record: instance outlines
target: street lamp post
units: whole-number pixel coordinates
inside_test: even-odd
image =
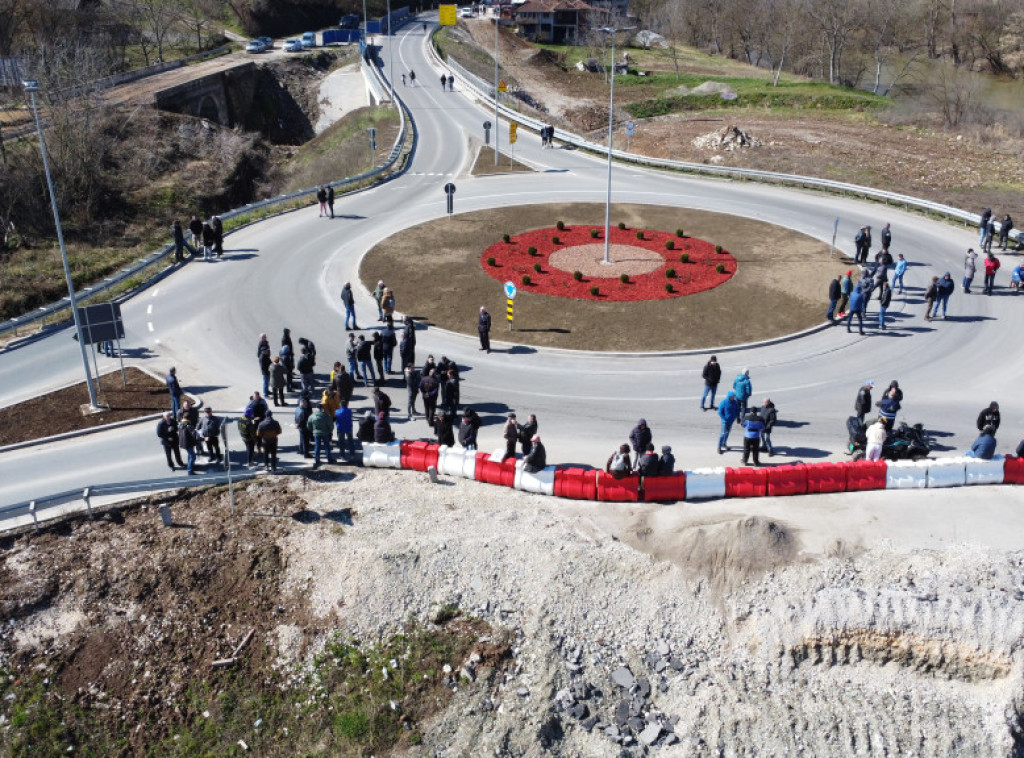
[[[615,51],[616,33],[622,31],[629,31],[635,29],[635,25],[628,27],[601,27],[599,31],[611,34],[611,75],[609,108],[608,141],[607,184],[606,204],[605,227],[604,264],[610,264],[610,242],[609,238],[610,224],[610,212],[612,181],[612,159],[614,112],[614,88],[616,63],[615,58]]]
[[[497,168],[499,159],[498,156],[500,125],[498,114],[499,74],[499,49],[498,45],[499,37],[499,27],[501,16],[501,7],[500,2],[496,7],[495,23],[494,76],[494,127],[495,131],[494,138],[494,164]]]
[[[392,103],[395,103],[394,90],[393,46],[394,46],[391,14],[390,5],[390,0],[387,1],[387,31],[389,50],[389,72],[390,74],[388,78],[390,90],[390,98]]]
[[[49,167],[45,140],[36,100],[36,94],[39,90],[39,83],[35,80],[25,80],[23,84],[24,89],[30,96],[36,124],[55,224],[69,296],[70,304],[84,367],[89,397],[90,410],[99,410],[95,389],[93,385],[77,304],[75,292],[68,261],[54,188]]]

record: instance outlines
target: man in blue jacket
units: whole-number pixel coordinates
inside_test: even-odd
[[[747,466],[749,457],[752,453],[754,466],[760,466],[759,458],[760,440],[760,436],[765,427],[765,424],[756,412],[752,411],[745,416],[743,423],[744,431],[743,454],[743,464]]]
[[[719,454],[724,453],[728,448],[727,444],[732,425],[736,421],[739,416],[739,403],[737,399],[735,391],[730,390],[724,401],[719,404],[718,409],[718,413],[721,423],[721,429],[718,446],[718,450]]]
[[[990,460],[995,453],[996,447],[995,431],[993,427],[989,425],[984,427],[981,434],[972,445],[970,449],[964,456],[986,460]]]
[[[737,417],[738,423],[746,415],[748,408],[748,402],[752,394],[752,385],[749,376],[749,369],[744,369],[742,373],[738,374],[734,381],[733,388],[742,413]]]
[[[849,309],[847,315],[847,333],[851,332],[850,328],[854,315],[858,319],[860,334],[864,335],[863,324],[863,315],[866,303],[865,300],[865,290],[861,285],[853,288],[849,300]]]

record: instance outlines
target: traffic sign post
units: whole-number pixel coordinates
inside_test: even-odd
[[[834,257],[835,250],[835,246],[840,218],[836,216],[834,223],[833,235],[832,240],[830,252],[830,259]]]
[[[492,123],[489,121],[484,121],[483,126],[485,134],[485,145],[490,145],[490,131],[492,127]]]
[[[375,163],[374,159],[376,148],[376,142],[377,130],[373,127],[368,128],[369,137],[370,159],[370,167],[372,168]]]
[[[453,26],[457,25],[457,6],[454,4],[442,4],[438,6],[439,14],[439,23],[443,26]]]
[[[631,120],[626,123],[625,133],[627,137],[627,145],[626,149],[628,153],[630,149],[630,139],[635,133],[635,122]]]
[[[453,213],[453,199],[456,189],[455,185],[450,182],[445,185],[444,190],[447,197],[447,212],[450,217]]]
[[[506,297],[507,307],[507,319],[509,332],[513,330],[514,312],[514,301],[517,291],[515,284],[511,281],[507,281],[504,285],[504,289]]]
[[[513,121],[514,122],[510,122],[509,129],[510,159],[510,169],[513,165],[514,159],[514,145],[517,140],[517,131],[518,123]]]

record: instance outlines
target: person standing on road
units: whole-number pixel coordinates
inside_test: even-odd
[[[251,467],[255,461],[255,451],[257,440],[257,426],[252,419],[244,415],[237,420],[239,435],[245,447],[247,456],[246,465]]]
[[[353,432],[353,415],[351,410],[348,406],[348,400],[342,402],[341,406],[335,411],[334,420],[337,437],[339,451],[339,455],[349,460],[354,459],[356,450]]]
[[[323,185],[319,185],[317,189],[316,196],[319,206],[319,216],[323,217],[327,215],[327,192]]]
[[[295,357],[294,348],[290,334],[290,330],[286,327],[283,332],[279,354],[283,366],[286,372],[286,385],[289,392],[293,391],[293,385],[294,379],[293,374],[295,367]]]
[[[274,356],[270,371],[271,371],[271,386],[273,397],[273,402],[275,407],[287,405],[285,398],[285,391],[287,380],[285,367],[281,362],[280,356]]]
[[[972,249],[969,248],[965,256],[964,271],[964,275],[962,283],[962,289],[965,294],[970,294],[970,287],[976,273],[976,265],[977,253]]]
[[[187,458],[187,475],[197,475],[194,469],[196,457],[196,447],[197,439],[195,429],[187,417],[180,421],[178,426],[179,446],[185,449]]]
[[[838,318],[842,319],[846,315],[848,305],[849,297],[853,289],[852,270],[848,270],[845,274],[841,281],[841,294],[840,301],[837,307]]]
[[[185,468],[181,458],[176,417],[169,411],[165,411],[157,426],[156,433],[161,442],[170,471],[175,471],[175,461],[178,467]]]
[[[943,319],[946,319],[948,303],[951,295],[955,289],[955,284],[952,279],[950,273],[946,272],[942,279],[938,280],[936,287],[937,294],[937,298],[932,315],[933,318],[937,316],[940,305],[943,312]]]
[[[201,246],[202,242],[202,238],[203,224],[197,215],[193,214],[189,222],[189,228],[192,238],[193,256]]]
[[[356,353],[364,385],[368,387],[371,383],[376,381],[376,377],[373,366],[373,344],[365,339],[365,335],[359,335],[357,342],[357,346]]]
[[[220,437],[222,425],[222,419],[214,415],[211,407],[207,406],[204,410],[204,414],[199,423],[198,430],[201,437],[206,443],[208,459],[212,462],[219,463],[222,461],[222,454],[220,444]]]
[[[454,90],[454,76],[451,74],[449,74],[448,81],[448,87],[450,93]]]
[[[761,434],[765,426],[759,415],[755,411],[751,410],[745,417],[743,421],[744,434],[743,447],[743,455],[742,459],[743,465],[747,465],[749,458],[752,454],[754,466],[760,466],[759,456],[759,452],[761,441]]]
[[[861,228],[855,237],[856,255],[855,262],[859,264],[863,264],[867,262],[872,243],[871,232],[871,227],[866,225]]]
[[[865,291],[866,287],[859,285],[852,290],[850,295],[846,323],[847,332],[850,333],[852,321],[855,315],[858,321],[860,335],[864,335],[863,324],[863,316],[866,303]]]
[[[761,435],[761,450],[767,452],[770,457],[774,455],[774,450],[771,438],[772,432],[777,420],[777,412],[776,407],[769,397],[763,402],[762,406],[758,412],[760,418],[764,425]]]
[[[435,375],[435,370],[431,369],[426,375],[422,377],[419,384],[419,388],[423,399],[424,411],[428,425],[432,426],[436,411],[437,401],[439,390],[439,383]]]
[[[478,432],[481,422],[478,414],[470,408],[465,408],[459,428],[458,439],[459,443],[465,450],[475,450],[477,447],[477,440]]]
[[[881,330],[886,330],[886,313],[891,301],[892,291],[887,281],[882,281],[879,293],[878,325]]]
[[[837,306],[842,294],[841,283],[842,275],[837,275],[830,283],[828,292],[829,304],[826,315],[826,319],[834,326],[836,322],[834,316]]]
[[[891,286],[895,289],[898,285],[898,291],[900,295],[904,294],[904,278],[908,263],[903,254],[898,254],[895,263],[893,281]]]
[[[874,381],[868,380],[861,387],[858,392],[855,402],[854,410],[859,424],[863,425],[866,414],[870,412],[872,407],[872,389],[874,386]]]
[[[502,461],[511,458],[515,458],[516,452],[516,444],[518,440],[518,427],[515,413],[509,413],[503,431],[503,436],[506,448]]]
[[[355,335],[351,331],[348,335],[348,341],[346,344],[346,357],[348,364],[349,372],[354,379],[362,379],[358,369],[358,356],[357,358],[358,347]]]
[[[981,411],[977,419],[977,427],[980,432],[987,426],[991,426],[994,432],[998,430],[1001,422],[1001,417],[998,402],[992,401],[989,406]]]
[[[175,262],[183,262],[184,258],[183,250],[188,247],[190,255],[194,256],[195,252],[186,242],[184,236],[184,231],[180,220],[175,219],[171,225],[172,236],[175,252]]]
[[[728,439],[732,426],[739,417],[739,412],[740,408],[735,391],[730,390],[727,395],[726,399],[718,405],[718,414],[720,418],[721,428],[718,446],[718,450],[719,454],[723,454],[728,448]]]
[[[439,445],[450,447],[454,447],[455,441],[455,436],[453,426],[453,419],[442,409],[437,412],[433,426],[434,431]]]
[[[381,309],[383,313],[383,322],[393,321],[393,319],[396,303],[394,292],[390,287],[384,287],[381,296]]]
[[[311,458],[311,450],[312,436],[307,424],[312,414],[312,406],[310,398],[304,396],[299,399],[294,416],[294,422],[298,431],[299,439],[299,454],[306,458]]]
[[[531,452],[532,446],[532,439],[538,432],[538,423],[535,415],[530,413],[526,424],[518,425],[518,431],[522,454],[526,456]]]
[[[868,427],[866,434],[866,456],[867,460],[876,461],[880,459],[882,450],[885,442],[888,436],[888,428],[884,418],[879,417],[875,423]]]
[[[447,76],[443,73],[440,78],[442,91],[446,90],[447,80]]]
[[[748,409],[748,401],[752,394],[752,384],[749,375],[749,369],[744,369],[741,373],[737,375],[734,381],[733,388],[736,397],[740,407],[740,413],[737,418],[737,422],[742,424],[742,419],[746,416]]]
[[[937,276],[933,276],[924,296],[926,304],[925,318],[929,321],[932,319],[931,313],[938,297],[938,285],[939,279]]]
[[[393,368],[393,364],[394,352],[397,345],[397,336],[394,328],[392,319],[388,318],[384,328],[381,333],[381,340],[383,352],[383,368],[386,376],[394,373]]]
[[[321,452],[326,452],[327,463],[332,465],[335,463],[331,449],[331,437],[334,425],[332,417],[325,412],[322,404],[317,406],[306,423],[307,429],[312,432],[314,444],[314,461],[313,468],[316,469],[320,467]]]
[[[415,86],[416,75],[415,74],[414,70],[410,70],[409,74],[410,82],[410,86]]]
[[[1009,235],[1014,226],[1011,216],[1007,213],[1000,223],[999,240],[1000,249],[1005,251],[1009,239]]]
[[[329,184],[326,189],[326,200],[330,218],[334,219],[334,210],[335,192],[333,186]]]
[[[257,349],[257,356],[262,378],[263,396],[270,396],[270,370],[272,363],[272,354],[268,338],[266,333],[262,333],[259,338]]]
[[[984,249],[984,245],[987,235],[989,227],[989,223],[993,215],[991,208],[986,208],[981,215],[979,223],[979,247]]]
[[[386,378],[384,372],[383,360],[384,356],[383,342],[379,332],[374,332],[372,336],[372,354],[375,366],[376,366],[375,383],[383,383]]]
[[[223,254],[223,239],[224,235],[223,226],[223,221],[219,215],[213,215],[211,221],[211,226],[213,231],[215,255],[220,258]]]
[[[481,305],[478,318],[478,330],[481,347],[480,350],[485,350],[488,354],[491,353],[489,335],[491,327],[491,317],[485,307]]]
[[[635,463],[638,465],[641,456],[645,453],[653,438],[651,430],[648,426],[645,418],[640,418],[635,426],[629,434],[628,438],[632,447],[635,457]]]
[[[382,300],[386,287],[383,280],[379,280],[375,289],[372,293],[378,308],[378,322],[384,322],[384,315],[382,305]]]
[[[214,260],[214,255],[216,240],[211,218],[202,224],[203,260]]]
[[[404,371],[407,393],[407,415],[409,419],[413,418],[416,414],[416,399],[419,393],[421,377],[420,372],[412,365],[406,365]]]
[[[276,473],[278,460],[278,439],[282,431],[281,425],[273,416],[273,412],[268,410],[264,419],[257,428],[257,436],[262,441],[264,463],[265,469]]]
[[[890,249],[892,238],[890,224],[886,223],[880,234],[881,244],[882,251],[887,251]]]
[[[345,308],[345,329],[358,329],[357,321],[355,312],[354,295],[350,282],[346,282],[341,291],[340,298]]]
[[[177,419],[180,412],[182,395],[183,395],[182,389],[176,375],[176,367],[171,367],[165,381],[171,398],[172,407],[171,411],[174,418]]]
[[[715,355],[711,355],[703,369],[702,374],[705,386],[701,399],[701,411],[715,410],[715,397],[721,378],[722,371]],[[705,407],[705,400],[709,398],[709,403]]]
[[[992,295],[996,273],[1000,267],[1000,260],[992,253],[988,251],[985,261],[985,280],[983,292],[987,295]]]

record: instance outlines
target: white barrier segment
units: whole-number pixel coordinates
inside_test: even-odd
[[[438,453],[438,462],[437,467],[438,473],[450,476],[456,476],[461,477],[463,471],[465,452],[464,450],[440,445]]]
[[[388,443],[363,443],[363,467],[389,468],[401,469],[401,445],[399,441]]]
[[[965,459],[961,457],[936,459],[929,462],[928,473],[928,488],[956,487],[965,485]]]
[[[501,463],[505,458],[505,448],[501,447],[492,452],[489,458],[490,461],[495,462]]]
[[[555,466],[549,466],[539,472],[533,473],[524,471],[522,462],[517,464],[514,484],[514,488],[522,491],[551,496],[554,496],[554,480]]]
[[[724,467],[715,467],[713,468],[702,468],[685,471],[686,481],[686,501],[693,500],[719,498],[724,498],[726,489],[725,484],[725,478],[726,472]]]
[[[931,461],[915,461],[904,460],[900,461],[891,461],[887,463],[886,480],[886,489],[920,489],[928,487],[928,472]]]
[[[965,485],[982,485],[1003,484],[1004,477],[1005,456],[997,455],[990,460],[964,457],[965,467]]]
[[[476,479],[476,470],[478,450],[466,450],[464,455],[463,466],[460,476],[467,479],[474,480]]]

